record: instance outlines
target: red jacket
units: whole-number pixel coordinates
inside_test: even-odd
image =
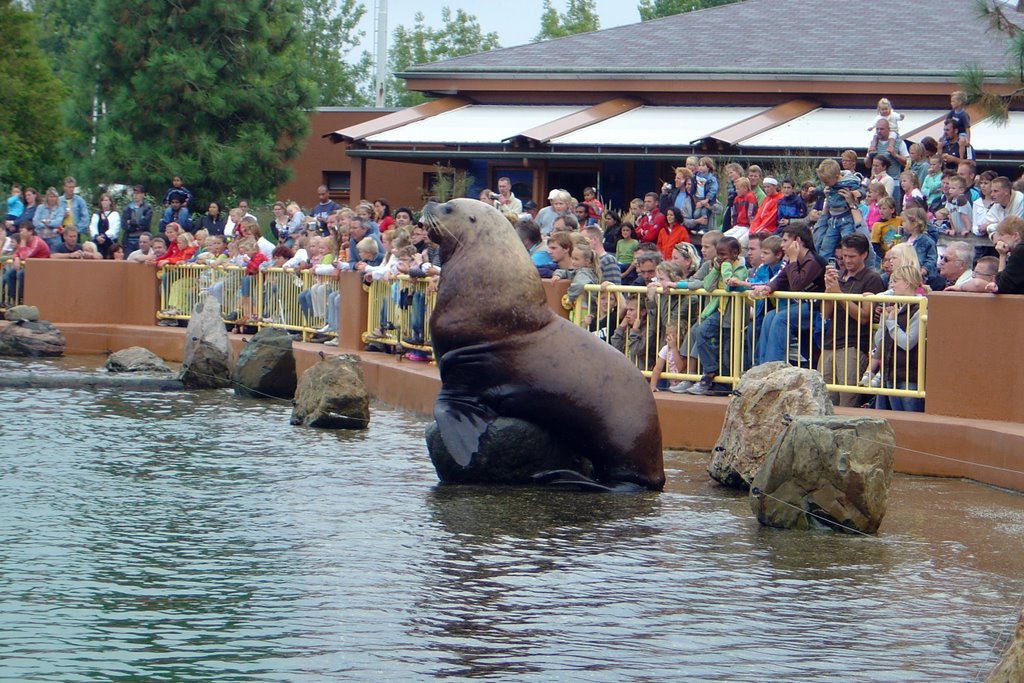
[[[254,275],[258,273],[260,265],[268,260],[266,256],[261,251],[250,257],[245,269],[246,275]]]
[[[777,204],[782,195],[779,191],[772,195],[766,195],[764,200],[761,203],[750,226],[749,231],[751,235],[760,232],[776,233],[778,229],[778,213]]]
[[[663,214],[656,207],[652,212],[643,214],[636,223],[636,238],[641,242],[656,243],[662,230],[667,228],[667,222]]]
[[[50,252],[49,248],[45,241],[37,236],[33,236],[32,240],[27,244],[18,247],[13,256],[22,260],[32,258],[50,258]]]
[[[667,227],[660,232],[657,238],[657,244],[658,248],[665,260],[671,260],[673,248],[677,244],[685,242],[691,242],[689,231],[681,224],[673,224],[671,230]]]

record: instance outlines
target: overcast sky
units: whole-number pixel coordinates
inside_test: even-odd
[[[389,37],[398,25],[412,26],[415,13],[419,11],[424,14],[427,25],[436,27],[440,24],[441,10],[447,5],[454,12],[460,8],[477,17],[484,32],[498,32],[502,48],[527,43],[539,32],[543,0],[503,0],[499,2],[487,2],[460,0],[387,0]],[[596,7],[602,29],[640,21],[636,0],[596,0]],[[375,0],[362,0],[368,11],[361,24],[366,32],[365,49],[373,51],[373,15],[376,8]],[[552,0],[552,4],[559,13],[564,13],[569,0]]]

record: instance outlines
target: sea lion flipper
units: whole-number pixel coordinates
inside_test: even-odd
[[[471,398],[461,398],[448,395],[442,390],[436,399],[433,412],[445,446],[453,460],[462,467],[467,467],[478,450],[480,440],[495,417],[493,411]]]
[[[613,492],[631,492],[645,490],[640,485],[626,481],[617,481],[612,485],[605,484],[592,479],[578,471],[561,469],[539,472],[533,475],[535,483],[553,486],[565,486],[576,487],[586,491]]]

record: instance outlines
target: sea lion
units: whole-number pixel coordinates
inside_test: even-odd
[[[441,204],[428,202],[421,217],[431,239],[440,246],[442,266],[436,303],[429,322],[435,356],[443,385],[434,405],[434,416],[448,452],[462,467],[470,463],[489,424],[500,415],[533,423],[591,462],[596,483],[614,488],[625,482],[648,489],[661,490],[665,481],[659,423],[655,403],[645,378],[618,350],[554,313],[547,304],[542,282],[514,228],[494,207],[472,199],[457,199]],[[593,480],[578,473],[541,476],[546,481],[581,483]]]

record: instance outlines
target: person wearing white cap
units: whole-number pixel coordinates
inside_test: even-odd
[[[548,199],[550,205],[541,210],[537,215],[536,220],[541,229],[542,235],[546,236],[551,232],[556,218],[564,214],[568,211],[570,202],[572,198],[570,194],[564,190],[560,189],[554,189],[549,192]]]
[[[760,204],[750,227],[749,234],[753,235],[760,232],[776,233],[778,229],[778,216],[777,205],[781,195],[779,191],[779,181],[770,176],[763,179],[762,184],[765,194],[765,198]]]

